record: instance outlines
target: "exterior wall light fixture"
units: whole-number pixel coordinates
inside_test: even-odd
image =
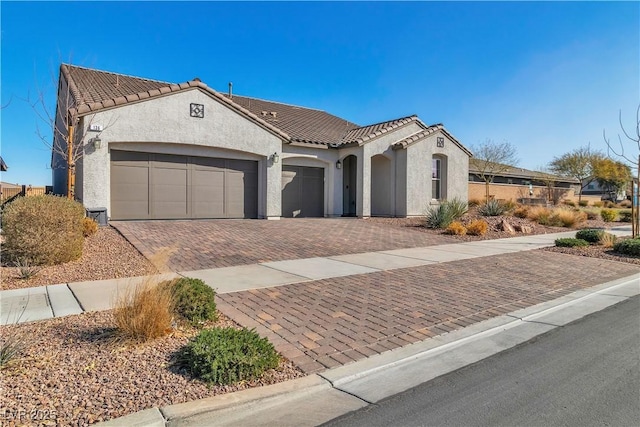
[[[336,164],[336,167],[337,169],[341,169],[342,165],[341,161],[339,160],[337,160],[335,166]]]
[[[272,161],[274,164],[279,162],[279,155],[275,151],[270,157]]]
[[[101,148],[102,144],[102,141],[99,136],[97,136],[92,139],[93,148],[97,150]]]

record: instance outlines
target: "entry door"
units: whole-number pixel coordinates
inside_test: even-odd
[[[356,199],[357,195],[356,191],[357,187],[357,158],[353,155],[348,155],[343,161],[343,183],[344,187],[343,192],[343,216],[356,216]]]

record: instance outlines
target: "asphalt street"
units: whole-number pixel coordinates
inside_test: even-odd
[[[327,426],[634,426],[640,425],[640,297],[634,297],[626,301],[550,332],[502,353],[433,380],[372,405],[330,421]]]

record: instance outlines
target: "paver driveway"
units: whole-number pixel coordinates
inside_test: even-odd
[[[423,232],[412,227],[392,225],[373,219],[338,218],[334,219],[317,218],[313,219],[284,219],[277,221],[253,220],[201,220],[179,221],[113,221],[109,223],[120,231],[143,255],[149,258],[162,249],[175,249],[166,265],[173,271],[187,271],[258,263],[262,262],[317,257],[426,246],[457,242],[453,238]]]
[[[605,260],[534,250],[396,270],[379,272],[217,295],[218,309],[242,325],[251,328],[255,327],[260,334],[269,338],[280,352],[307,373],[318,372],[412,343],[525,307],[560,297],[574,291],[640,272],[638,266]]]

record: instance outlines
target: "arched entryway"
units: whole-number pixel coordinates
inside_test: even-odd
[[[357,159],[355,155],[349,155],[343,159],[342,163],[343,179],[343,216],[356,216],[357,212],[356,208],[357,188]]]
[[[371,158],[371,216],[391,216],[391,163],[389,159],[382,155],[376,155]]]

